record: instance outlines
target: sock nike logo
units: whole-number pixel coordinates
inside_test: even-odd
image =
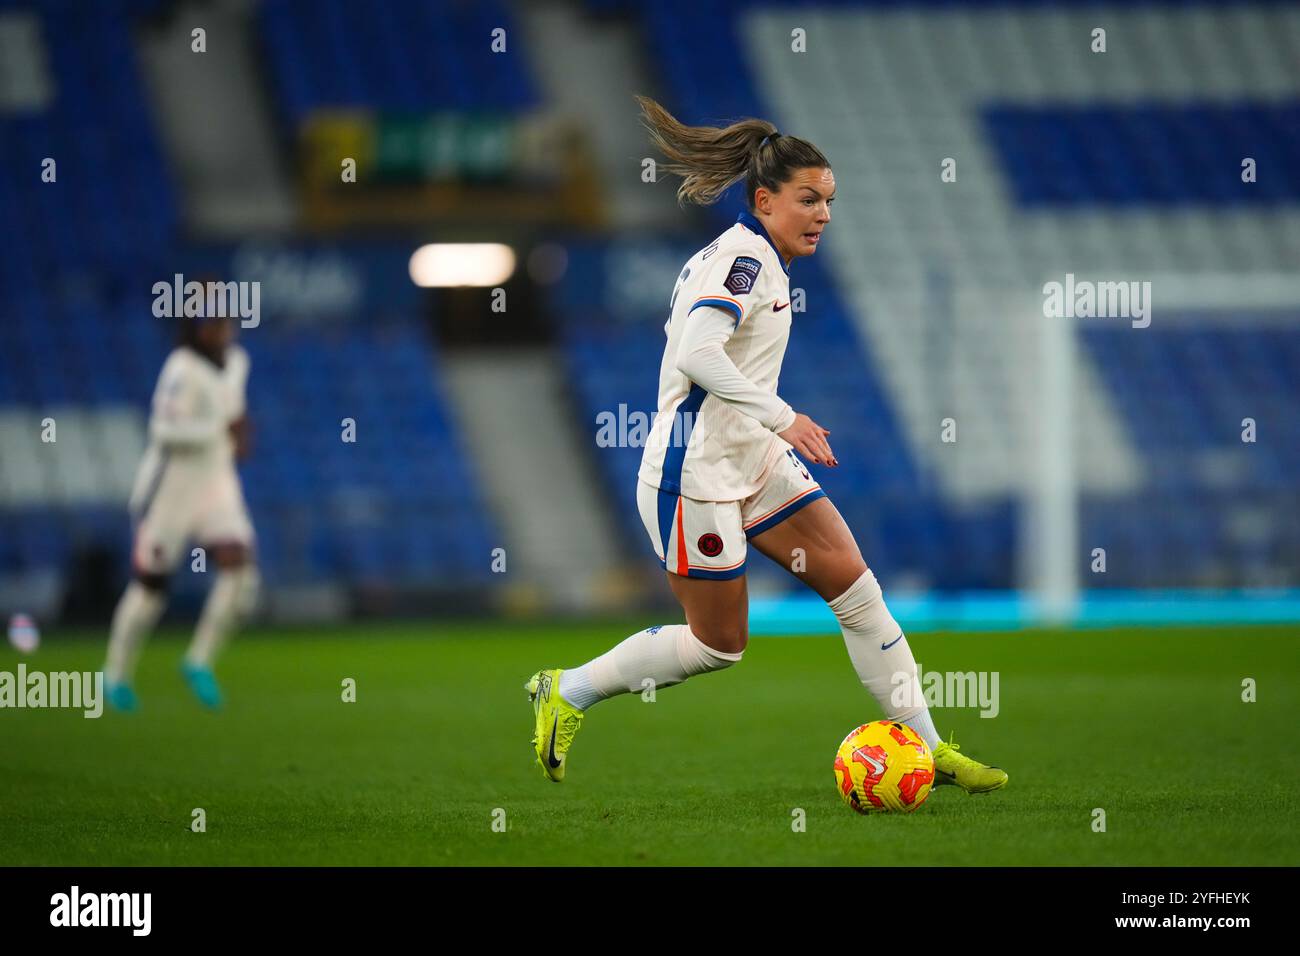
[[[888,644],[882,644],[881,649],[886,650],[891,647],[899,641],[903,636],[902,632],[900,630],[900,634],[892,641]]]

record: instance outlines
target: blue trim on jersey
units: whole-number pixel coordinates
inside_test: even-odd
[[[756,217],[747,211],[742,211],[738,217],[737,222],[744,225],[752,231],[762,236],[768,243],[776,254],[777,259],[787,276],[789,275],[789,268],[767,231]]]
[[[658,492],[658,523],[662,549],[665,559],[668,554],[672,528],[679,495],[664,490],[660,488]],[[663,558],[660,563],[665,563]]]
[[[681,495],[681,480],[684,460],[696,417],[703,402],[709,393],[699,385],[692,383],[690,392],[678,405],[674,413],[677,417],[685,413],[691,414],[680,429],[681,435],[680,441],[673,441],[670,436],[662,467],[659,487],[663,490],[677,495]],[[669,435],[675,435],[679,429],[673,428]]]
[[[753,527],[745,531],[747,539],[762,533],[785,520],[804,507],[817,499],[827,497],[826,493],[820,489],[799,499]]]
[[[688,311],[688,315],[700,307],[716,307],[727,311],[734,315],[736,324],[738,324],[742,318],[742,312],[739,306],[734,302],[730,300],[721,298],[702,298],[695,303]]]
[[[731,580],[746,573],[747,560],[736,568],[720,571],[715,571],[691,566],[688,574],[678,576],[716,580]],[[667,571],[666,562],[661,559],[659,563]]]

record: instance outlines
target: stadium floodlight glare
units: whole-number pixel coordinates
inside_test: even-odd
[[[409,264],[409,274],[415,284],[423,288],[463,286],[494,287],[502,284],[513,275],[516,265],[516,254],[510,246],[498,243],[434,243],[421,246],[412,254]]]

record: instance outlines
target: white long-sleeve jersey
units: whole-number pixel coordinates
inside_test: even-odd
[[[149,443],[139,469],[131,498],[132,511],[140,509],[153,497],[165,472],[170,483],[181,482],[197,487],[206,484],[214,475],[234,472],[234,442],[228,431],[229,425],[245,413],[249,359],[246,351],[236,344],[228,347],[222,368],[189,347],[174,348],[163,365],[153,396],[149,427]]]
[[[667,492],[705,501],[729,501],[747,498],[756,491],[766,466],[790,445],[777,435],[795,422],[795,412],[775,393],[791,326],[788,271],[762,224],[747,211],[730,228],[689,260],[676,281],[665,331],[668,338],[661,363],[657,414],[644,448],[639,478]]]

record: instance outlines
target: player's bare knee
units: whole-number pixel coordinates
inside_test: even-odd
[[[169,581],[169,574],[163,573],[137,571],[134,576],[134,580],[147,590],[159,594],[164,594],[168,591]]]
[[[729,654],[742,654],[747,645],[748,635],[747,627],[739,625],[713,626],[703,630],[695,632],[700,641],[712,649]]]
[[[745,635],[742,633],[737,641],[735,633],[710,629],[707,638],[695,633],[690,626],[680,629],[677,647],[678,656],[686,676],[724,669],[738,662],[743,655]],[[728,640],[717,640],[726,636]]]
[[[239,543],[226,542],[211,545],[209,549],[218,568],[225,570],[233,570],[247,566],[251,563],[251,551],[246,545]]]
[[[824,576],[809,582],[821,598],[829,603],[844,594],[852,587],[870,570],[863,558],[859,557],[854,560],[841,564]]]

